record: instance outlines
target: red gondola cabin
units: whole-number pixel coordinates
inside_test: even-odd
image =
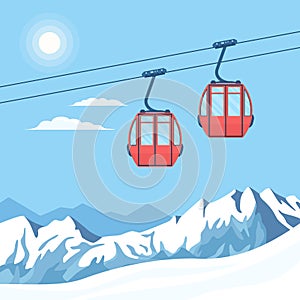
[[[251,126],[254,119],[252,109],[252,104],[250,96],[245,86],[241,83],[212,83],[207,85],[201,97],[199,108],[198,122],[205,132],[208,137],[243,137]]]
[[[181,131],[178,123],[174,115],[168,111],[164,112],[165,111],[160,112],[142,111],[135,116],[130,128],[128,140],[128,152],[137,166],[152,167],[154,166],[159,167],[164,167],[173,166],[178,158],[181,154],[183,149]]]

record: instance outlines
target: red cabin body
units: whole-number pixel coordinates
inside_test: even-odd
[[[243,84],[239,83],[212,83],[207,85],[201,97],[198,118],[199,124],[203,129],[208,137],[243,137],[253,122],[252,102],[249,93]]]
[[[181,154],[183,149],[182,142],[182,134],[178,123],[174,115],[169,112],[154,112],[149,111],[145,112],[141,112],[136,115],[131,125],[128,140],[128,152],[132,157],[137,166],[146,167],[154,166],[161,167],[170,167],[174,165],[177,159]]]

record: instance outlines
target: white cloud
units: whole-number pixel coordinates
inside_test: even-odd
[[[101,125],[94,124],[90,122],[83,122],[77,119],[71,119],[66,117],[61,116],[57,117],[56,117],[50,121],[46,120],[47,121],[41,121],[39,125],[33,128],[29,129],[30,130],[82,130],[114,130],[109,128],[105,128]]]
[[[78,101],[80,102],[76,102],[70,106],[77,106],[81,107],[94,106],[100,107],[107,106],[126,106],[126,105],[118,100],[110,100],[103,98],[87,98],[89,99]]]

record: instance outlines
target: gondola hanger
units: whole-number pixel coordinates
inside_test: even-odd
[[[144,101],[145,107],[146,107],[148,112],[161,112],[166,111],[164,112],[168,112],[171,111],[167,109],[165,110],[158,110],[150,106],[149,102],[149,98],[151,91],[153,87],[156,76],[163,75],[168,71],[164,68],[159,68],[161,69],[156,69],[142,72],[142,76],[145,78],[151,77],[151,79],[145,96]],[[141,110],[141,112],[145,112],[147,110]]]
[[[213,45],[212,45],[214,49],[218,49],[222,48],[222,50],[217,63],[215,70],[215,75],[218,80],[219,83],[231,83],[235,82],[236,83],[240,83],[240,80],[232,81],[228,81],[222,78],[219,74],[219,70],[227,47],[233,46],[237,44],[237,40],[235,39],[229,39],[231,40],[226,40],[213,43]],[[211,83],[216,83],[216,81],[212,80]]]

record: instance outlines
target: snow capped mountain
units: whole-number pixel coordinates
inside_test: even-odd
[[[294,195],[286,198],[279,196],[270,189],[266,189],[260,194],[248,187],[244,192],[234,190],[223,198],[211,203],[201,200],[192,207],[181,217],[175,216],[164,223],[143,231],[129,231],[122,234],[100,237],[91,241],[86,238],[85,224],[81,224],[70,216],[62,220],[55,220],[44,226],[40,226],[23,216],[16,217],[0,223],[0,283],[48,283],[72,281],[111,269],[142,262],[172,258],[209,258],[229,256],[251,250],[268,242],[288,231],[300,222],[300,202]]]

